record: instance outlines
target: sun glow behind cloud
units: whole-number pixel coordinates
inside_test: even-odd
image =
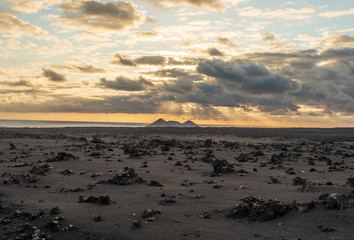
[[[18,1],[5,1],[0,4],[0,45],[2,50],[0,68],[0,119],[27,119],[136,122],[150,122],[159,117],[181,121],[191,119],[201,124],[235,125],[244,126],[300,127],[319,126],[326,127],[353,126],[354,118],[354,31],[350,23],[354,20],[350,2],[332,3],[324,6],[311,2],[293,2],[275,1],[271,6],[259,1],[225,0],[171,1],[167,0],[97,1],[32,1],[22,0]]]

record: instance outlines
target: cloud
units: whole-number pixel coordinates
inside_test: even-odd
[[[219,56],[224,56],[224,53],[222,52],[218,49],[214,47],[207,49],[206,53],[207,52],[210,56],[217,56],[221,57]]]
[[[135,59],[135,61],[137,64],[144,65],[164,65],[166,60],[166,58],[162,56],[143,56]]]
[[[52,36],[50,36],[48,32],[43,30],[39,27],[26,22],[19,19],[15,16],[7,13],[0,13],[0,34],[4,36],[5,37],[12,37],[31,36],[39,39],[50,40],[56,40],[56,38]]]
[[[131,56],[120,55],[119,53],[115,54],[114,59],[110,62],[113,64],[121,65],[126,66],[130,66],[135,67],[139,65],[165,65],[166,63],[166,58],[162,56],[144,56],[132,58]]]
[[[98,85],[102,87],[116,90],[131,91],[142,91],[147,89],[147,87],[153,87],[154,85],[149,81],[141,77],[137,80],[133,80],[125,77],[123,76],[119,76],[113,81],[107,80],[104,78],[101,79]]]
[[[238,46],[231,40],[229,38],[218,36],[217,41],[219,44],[228,45],[226,46],[235,47]]]
[[[27,0],[3,0],[6,2],[10,4],[10,10],[17,12],[24,13],[35,13],[45,8],[47,8],[54,5],[62,3],[65,0],[43,0],[39,1]]]
[[[49,80],[55,82],[63,82],[67,80],[65,76],[65,75],[58,73],[50,69],[44,69],[43,67],[42,72],[43,70],[43,76],[47,77],[48,79]]]
[[[84,73],[90,74],[99,73],[104,73],[108,71],[105,69],[99,68],[95,66],[91,65],[82,65],[84,66],[76,65],[68,65],[70,66],[62,65],[53,65],[51,66],[57,69],[65,69],[73,72]]]
[[[328,18],[332,18],[344,16],[351,15],[351,16],[354,15],[354,8],[350,8],[350,9],[339,10],[335,11],[330,11],[324,12],[319,14],[319,16]]]
[[[164,82],[164,86],[163,89],[170,92],[175,93],[181,94],[185,94],[192,91],[194,85],[192,80],[187,78],[178,78],[177,80],[166,82]]]
[[[28,87],[32,86],[31,82],[30,82],[27,80],[21,79],[17,81],[0,81],[0,84],[13,87],[21,86],[25,86]]]
[[[260,17],[270,19],[277,18],[289,20],[299,20],[311,18],[311,14],[316,13],[316,9],[314,8],[300,8],[302,9],[286,8],[273,10],[269,10],[263,11],[260,9],[255,8],[255,7],[250,6],[248,7],[239,9],[237,13],[241,16],[248,17]]]
[[[214,60],[216,59],[198,63],[197,71],[198,72],[214,78],[228,89],[242,89],[251,94],[280,94],[297,88],[296,82],[272,73],[261,64],[256,64],[250,61],[237,59],[232,61],[227,62],[220,60]]]
[[[160,35],[155,31],[145,31],[143,32],[134,32],[134,35],[138,36],[136,37],[150,38],[154,38]]]
[[[135,68],[136,64],[129,56],[124,56],[119,54],[115,54],[114,58],[111,62],[112,64],[116,64],[126,66],[134,66]]]
[[[158,5],[160,5],[168,7],[176,7],[188,5],[200,8],[206,8],[221,11],[225,10],[226,6],[226,3],[222,0],[182,0],[178,1],[174,0],[143,0],[143,1],[152,3]]]
[[[117,1],[105,3],[96,1],[76,0],[78,1],[71,1],[63,3],[60,9],[63,15],[57,19],[64,21],[63,25],[68,28],[73,27],[81,30],[85,28],[90,31],[99,31],[101,30],[118,31],[134,28],[143,23],[145,19],[145,15],[143,11],[139,10],[135,4],[131,2],[121,1]]]
[[[275,40],[275,36],[274,33],[260,33],[261,36],[263,41],[270,41]]]

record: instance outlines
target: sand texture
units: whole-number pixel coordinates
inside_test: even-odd
[[[63,128],[59,129],[0,129],[0,239],[299,239],[354,239],[354,129],[257,129],[207,128],[193,129],[95,128]]]

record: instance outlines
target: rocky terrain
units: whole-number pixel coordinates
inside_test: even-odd
[[[0,239],[299,239],[354,239],[354,129],[263,129],[203,128],[184,129],[166,128],[60,128],[54,129],[0,129]]]

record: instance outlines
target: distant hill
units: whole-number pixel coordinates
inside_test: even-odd
[[[147,127],[174,127],[187,128],[191,128],[200,127],[200,126],[189,120],[183,123],[181,123],[177,121],[165,121],[165,120],[161,118],[146,126]]]

